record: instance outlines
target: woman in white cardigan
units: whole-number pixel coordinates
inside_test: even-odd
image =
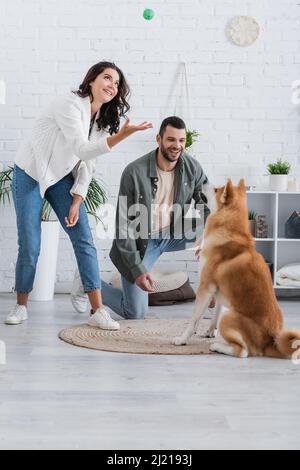
[[[102,304],[101,287],[97,256],[83,200],[86,196],[95,165],[95,158],[108,152],[116,145],[137,131],[143,131],[153,126],[147,122],[133,126],[128,119],[120,130],[120,118],[125,116],[130,108],[128,102],[129,88],[123,73],[115,64],[108,62],[100,62],[91,68],[77,91],[57,100],[48,107],[37,120],[30,137],[21,148],[16,156],[13,183],[13,195],[17,218],[19,250],[16,268],[16,278],[15,289],[17,293],[17,303],[7,317],[6,323],[12,325],[20,324],[28,319],[27,306],[29,295],[32,290],[41,243],[41,214],[43,198],[48,200],[72,243],[84,289],[88,295],[92,310],[92,314],[89,323],[100,328],[109,329],[119,329],[119,324],[112,319]]]

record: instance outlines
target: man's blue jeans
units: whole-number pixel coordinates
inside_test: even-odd
[[[16,275],[15,290],[19,293],[27,294],[32,291],[41,242],[41,215],[43,202],[38,183],[17,166],[15,166],[13,178],[13,196],[17,218],[19,250],[16,268]],[[84,203],[80,207],[79,221],[74,228],[66,228],[65,219],[68,215],[73,200],[70,191],[74,183],[74,179],[71,173],[46,190],[45,198],[51,205],[59,220],[64,230],[68,235],[72,243],[85,292],[89,292],[101,288],[97,255],[92,236]]]
[[[103,281],[102,282],[102,291],[103,303],[109,307],[115,312],[126,319],[143,319],[148,311],[148,293],[139,288],[136,284],[132,284],[122,276],[122,290],[115,288]],[[152,272],[151,271],[159,257],[165,252],[172,252],[185,250],[187,246],[195,241],[196,236],[194,239],[189,239],[185,238],[181,239],[176,239],[172,238],[168,239],[155,239],[149,241],[143,262],[148,272]]]

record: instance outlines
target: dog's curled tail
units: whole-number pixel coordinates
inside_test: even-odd
[[[300,331],[294,330],[281,330],[278,334],[274,339],[274,345],[267,348],[264,355],[270,357],[284,358],[289,359],[293,359],[296,361],[300,361]]]

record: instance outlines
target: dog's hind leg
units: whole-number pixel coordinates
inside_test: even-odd
[[[225,342],[220,341],[213,343],[210,347],[210,351],[212,352],[216,352],[221,354],[228,355],[234,357],[247,358],[248,356],[248,352],[244,349],[243,349],[238,345],[229,344]]]
[[[220,329],[221,337],[214,343],[210,347],[211,352],[217,352],[223,354],[237,357],[242,358],[247,358],[249,355],[249,348],[247,343],[244,338],[247,333],[246,323],[245,319],[242,323],[240,318],[235,313],[230,312],[229,314],[225,315],[222,319],[220,323]]]
[[[186,344],[191,337],[197,330],[199,324],[211,301],[217,290],[215,286],[211,286],[208,290],[204,289],[200,289],[200,291],[197,296],[193,312],[192,318],[190,323],[184,332],[181,337],[177,337],[173,340],[173,344],[178,346]]]
[[[219,340],[212,344],[211,343],[210,350],[212,352],[216,352],[222,354],[240,358],[246,358],[248,357],[248,353],[247,349],[246,349],[238,343],[239,342],[233,343],[234,342],[228,343]],[[236,339],[239,340],[239,338]]]

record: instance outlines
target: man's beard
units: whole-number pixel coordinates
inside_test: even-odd
[[[181,158],[184,151],[184,149],[182,148],[178,157],[177,156],[173,158],[169,156],[168,151],[168,149],[161,144],[161,153],[164,158],[169,162],[171,163],[178,162],[180,158]]]

